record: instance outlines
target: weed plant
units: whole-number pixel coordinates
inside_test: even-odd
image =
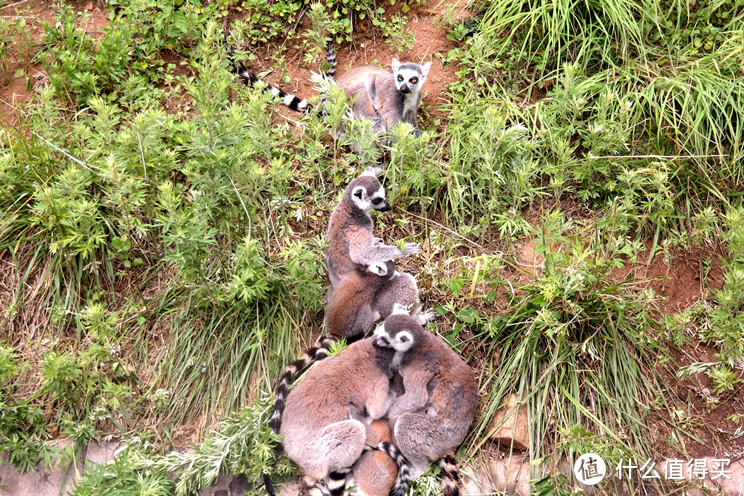
[[[625,257],[636,256],[639,248],[612,230],[585,232],[556,211],[544,217],[534,245],[536,257],[541,261],[530,281],[524,284],[500,283],[510,302],[506,312],[487,321],[477,316],[473,325],[488,358],[496,354],[503,360],[484,364],[481,370],[481,388],[484,395],[484,410],[469,438],[467,451],[472,452],[484,444],[497,427],[493,422],[495,412],[511,394],[516,394],[521,408],[526,410],[529,428],[529,459],[540,461],[533,473],[534,478],[550,475],[539,483],[539,487],[560,486],[558,463],[565,457],[571,461],[579,454],[591,452],[601,455],[610,465],[632,452],[652,456],[652,449],[647,443],[647,427],[642,420],[646,405],[657,402],[661,396],[660,376],[645,364],[654,363],[658,344],[653,335],[651,314],[656,297],[649,291],[639,291],[633,287],[638,282],[630,279],[612,283],[611,271],[623,265]]]

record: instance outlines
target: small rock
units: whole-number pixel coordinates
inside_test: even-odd
[[[509,456],[503,459],[481,462],[474,466],[463,467],[461,480],[466,493],[470,495],[483,495],[504,494],[518,496],[528,496],[530,492],[530,469],[529,460],[526,455],[524,457],[518,456]]]
[[[519,252],[517,262],[522,269],[532,274],[540,274],[543,268],[544,258],[541,254],[537,252],[535,246],[536,242],[533,240],[531,241],[527,241]]]
[[[94,7],[93,2],[88,2],[84,7],[86,11],[90,11],[93,10]]]
[[[252,485],[243,474],[239,474],[229,483],[230,496],[243,496],[249,492],[252,488]]]
[[[507,447],[511,446],[513,440],[513,447],[517,449],[524,450],[528,449],[529,445],[529,426],[527,416],[527,409],[526,405],[519,405],[519,401],[516,395],[511,395],[508,399],[506,406],[499,409],[496,413],[491,428],[493,430],[492,439]]]

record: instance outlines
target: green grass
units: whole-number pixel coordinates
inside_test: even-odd
[[[308,65],[317,61],[321,41],[348,37],[352,21],[374,16],[382,36],[399,37],[404,30],[398,18],[389,23],[366,2],[337,2],[309,10],[310,29],[287,40],[274,36],[291,30],[305,7],[295,2],[239,5],[228,0],[206,4],[151,0],[110,3],[111,25],[95,37],[85,30],[86,17],[62,2],[37,46],[23,23],[0,23],[0,61],[42,62],[50,82],[17,110],[18,126],[0,129],[0,298],[1,443],[21,471],[58,456],[48,443],[61,432],[79,444],[111,434],[127,439],[131,451],[115,468],[121,494],[188,492],[211,481],[219,468],[245,473],[255,482],[264,470],[283,478],[293,471],[285,458],[276,459],[265,423],[268,395],[281,369],[318,335],[324,307],[323,232],[340,192],[365,164],[347,144],[371,140],[363,122],[347,122],[346,142],[336,143],[326,131],[345,119],[347,97],[330,90],[327,117],[297,116],[303,126],[289,128],[265,93],[244,88],[231,74],[221,41],[226,13],[238,15],[228,38],[245,49],[245,41],[269,40],[281,66],[286,42],[306,46]],[[531,419],[530,456],[552,467],[588,448],[614,461],[620,450],[648,455],[643,434],[648,413],[680,418],[652,364],[658,360],[675,371],[667,349],[695,340],[713,347],[717,361],[706,370],[720,398],[740,383],[733,369],[744,352],[740,321],[742,313],[742,89],[741,8],[726,0],[699,9],[682,2],[603,0],[599,2],[521,2],[509,0],[475,4],[476,16],[459,24],[447,17],[457,47],[443,59],[458,76],[443,95],[441,123],[420,116],[420,140],[398,128],[383,179],[396,210],[376,219],[387,240],[416,240],[425,249],[420,257],[403,262],[440,315],[438,331],[477,368],[484,401],[462,454],[475,457],[487,440],[494,413],[511,393],[519,396]],[[723,283],[692,308],[660,319],[656,296],[631,277],[617,279],[612,270],[630,262],[640,269],[695,245],[724,248]],[[520,273],[519,250],[530,239],[545,263],[537,274]],[[190,433],[202,443],[194,454],[163,453]],[[93,494],[106,476],[100,469],[80,483],[76,494]],[[553,473],[537,485],[560,492],[571,484]],[[678,421],[668,442],[675,448],[687,424]],[[428,494],[433,488],[431,476],[421,481],[415,494]],[[18,39],[23,53],[10,57],[6,47]]]
[[[489,357],[497,354],[503,358],[498,364],[490,363],[481,369],[481,391],[484,396],[484,409],[469,438],[467,450],[471,452],[483,446],[493,432],[493,421],[496,411],[510,394],[515,394],[529,417],[530,459],[543,461],[534,474],[546,468],[557,477],[559,462],[585,452],[597,453],[610,463],[619,461],[622,452],[653,456],[653,447],[647,444],[647,426],[640,420],[650,409],[664,407],[662,378],[651,365],[659,361],[658,342],[652,335],[655,298],[653,292],[636,289],[639,281],[629,278],[615,283],[610,275],[612,269],[622,266],[624,257],[636,255],[638,247],[627,241],[613,245],[611,227],[606,233],[571,225],[558,211],[543,218],[543,228],[536,236],[535,253],[542,261],[542,269],[525,284],[513,284],[504,280],[496,281],[511,298],[508,312],[491,320],[476,336]]]

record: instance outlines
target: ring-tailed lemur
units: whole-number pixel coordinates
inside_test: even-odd
[[[397,352],[392,361],[393,370],[402,377],[404,393],[396,399],[387,414],[393,434],[394,446],[383,442],[378,447],[391,455],[399,466],[398,476],[389,496],[404,496],[410,480],[426,473],[430,461],[439,460],[443,471],[442,483],[445,496],[457,496],[459,492],[457,484],[457,472],[453,457],[454,451],[464,438],[473,420],[478,401],[477,383],[472,369],[438,337],[426,331],[421,324],[421,319],[414,317],[403,307],[397,306],[395,310],[374,332],[375,346],[393,349]]]
[[[298,360],[287,366],[275,390],[275,404],[268,424],[274,432],[278,432],[281,425],[285,401],[292,383],[300,372],[313,362],[326,358],[332,345],[342,339],[350,340],[365,335],[377,320],[384,319],[392,313],[395,303],[409,306],[418,302],[418,288],[415,280],[411,275],[398,273],[392,260],[384,263],[375,263],[364,269],[360,267],[343,276],[336,289],[332,294],[326,309],[325,321],[327,334],[321,339],[319,345],[308,350]]]
[[[369,338],[353,344],[336,356],[318,363],[288,395],[280,432],[283,436],[282,444],[287,454],[299,467],[312,496],[323,494],[326,487],[332,496],[345,494],[345,480],[353,465],[363,453],[370,449],[366,444],[368,424],[385,415],[394,399],[390,391],[390,366],[395,350],[373,346],[375,338]]]
[[[353,107],[353,112],[356,117],[374,121],[376,130],[387,132],[400,122],[412,124],[417,137],[420,133],[417,122],[416,113],[422,97],[422,88],[430,69],[430,62],[421,65],[411,62],[402,64],[394,57],[391,66],[393,74],[379,67],[368,65],[351,69],[337,79],[335,83],[352,98],[356,98]],[[282,98],[282,103],[294,111],[308,112],[311,107],[306,99],[302,99],[265,82],[264,90]],[[262,80],[252,73],[240,62],[230,57],[237,74],[251,87]],[[331,42],[328,42],[326,49],[327,60],[331,66],[327,74],[328,79],[334,79],[336,68],[336,58]]]
[[[417,120],[417,110],[422,97],[422,88],[430,69],[430,62],[420,65],[413,62],[401,63],[394,57],[391,66],[393,74],[379,67],[369,65],[350,69],[336,80],[336,84],[346,92],[354,101],[352,109],[355,116],[376,122],[377,131],[388,132],[396,125],[402,122],[412,124],[416,137],[420,135]]]
[[[325,256],[331,283],[328,299],[327,335],[321,338],[316,346],[306,351],[299,359],[288,366],[280,379],[275,392],[275,406],[268,425],[277,433],[281,423],[283,405],[291,385],[301,371],[315,361],[324,359],[328,355],[330,347],[341,339],[356,337],[367,331],[375,320],[383,319],[392,313],[394,304],[410,305],[418,302],[418,290],[415,279],[408,274],[396,272],[391,262],[392,273],[388,272],[382,277],[370,277],[369,271],[375,271],[379,276],[381,266],[398,257],[419,253],[415,243],[405,243],[406,251],[384,244],[372,234],[373,223],[369,211],[373,209],[384,211],[390,210],[390,206],[384,197],[384,190],[375,175],[375,169],[369,168],[348,185],[341,200],[332,213],[326,235],[329,243]],[[358,308],[368,312],[366,317],[352,324],[352,317]],[[342,277],[355,272],[342,283]],[[335,294],[341,285],[340,295]]]
[[[360,265],[364,266],[377,262],[382,262],[420,252],[415,243],[406,243],[403,250],[393,246],[384,245],[379,238],[373,237],[373,221],[370,215],[370,210],[388,211],[392,208],[385,198],[385,191],[376,175],[379,169],[367,168],[358,178],[351,181],[345,190],[341,201],[334,209],[331,215],[326,233],[328,244],[325,255],[332,290],[336,286],[341,277]]]

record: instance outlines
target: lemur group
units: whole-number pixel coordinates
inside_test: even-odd
[[[403,249],[389,245],[375,235],[371,210],[386,211],[391,209],[377,175],[382,170],[370,166],[346,187],[341,200],[331,214],[326,234],[328,245],[324,255],[330,281],[325,318],[326,334],[297,361],[288,366],[275,391],[275,406],[268,425],[283,437],[282,444],[287,455],[299,467],[310,496],[346,496],[348,486],[354,485],[358,494],[368,496],[404,496],[411,481],[427,472],[431,461],[440,461],[444,496],[459,495],[454,453],[467,434],[478,404],[478,388],[473,370],[436,335],[424,328],[435,313],[422,311],[416,279],[411,275],[397,271],[393,260],[420,252],[415,243],[405,243]],[[392,73],[373,65],[352,68],[335,81],[353,100],[353,117],[372,121],[372,126],[384,132],[401,122],[408,122],[418,136],[416,113],[431,64],[401,63],[393,58]],[[281,99],[283,104],[299,112],[310,108],[309,102],[264,83],[263,88]],[[236,71],[250,86],[261,82],[241,62],[232,60]],[[330,347],[341,339],[354,342],[334,357],[328,358]],[[329,43],[326,56],[332,67],[325,77],[332,81],[336,71],[335,56]],[[290,386],[309,365],[314,364],[293,390]],[[371,336],[364,338],[379,321]]]

